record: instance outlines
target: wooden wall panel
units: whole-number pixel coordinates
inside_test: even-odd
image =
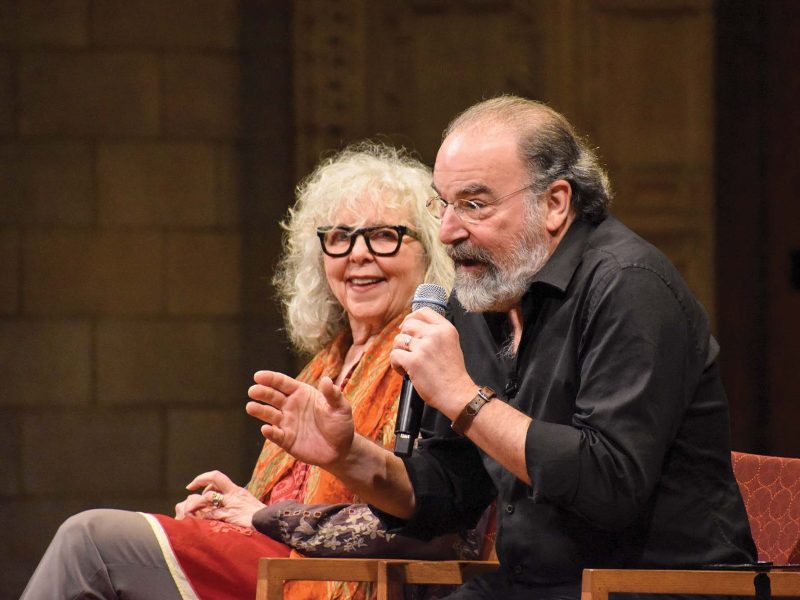
[[[337,148],[347,141],[379,134],[393,142],[414,148],[432,165],[443,128],[452,117],[475,101],[501,93],[513,93],[550,102],[587,134],[609,168],[618,197],[612,210],[624,221],[662,248],[677,264],[710,313],[714,313],[713,262],[712,110],[713,5],[707,0],[563,0],[558,2],[511,0],[412,0],[407,2],[314,0],[295,4],[295,51],[298,176],[308,171],[324,148]]]
[[[343,143],[372,134],[367,116],[367,101],[370,89],[367,85],[366,60],[366,0],[306,0],[293,3],[293,32],[294,116],[296,140],[295,151],[296,171],[300,176],[309,172],[323,152],[340,147]]]
[[[371,56],[375,61],[370,69],[371,85],[375,84],[373,122],[383,131],[406,136],[427,160],[432,162],[439,145],[443,128],[460,111],[479,99],[506,92],[532,96],[540,95],[545,75],[537,66],[537,55],[542,45],[531,5],[517,2],[485,2],[478,6],[460,2],[417,2],[410,3],[377,3],[373,5],[373,20],[386,35],[372,39]]]
[[[611,173],[616,195],[613,211],[621,219],[663,250],[679,265],[690,286],[713,316],[714,311],[713,260],[714,239],[713,222],[713,47],[713,16],[711,3],[704,1],[647,1],[598,0],[589,4],[584,19],[585,34],[582,38],[585,70],[581,98],[581,114]]]
[[[539,57],[543,44],[538,32],[543,23],[536,16],[538,3],[488,0],[465,3],[454,0],[402,2],[313,0],[294,4],[295,82],[298,176],[308,172],[324,149],[335,149],[358,138],[380,136],[415,149],[432,165],[443,128],[457,113],[478,100],[505,92],[540,98],[546,77],[545,62]]]
[[[800,352],[800,285],[792,279],[791,252],[800,248],[800,203],[797,199],[800,157],[800,72],[797,67],[800,57],[800,4],[793,0],[772,0],[768,2],[718,2],[717,9],[717,167],[716,182],[719,200],[716,229],[718,237],[717,276],[722,371],[731,404],[734,448],[787,456],[800,456],[800,438],[797,434],[800,406],[796,400],[800,379],[796,358]]]
[[[763,185],[755,198],[763,200],[762,209],[767,215],[767,234],[763,247],[766,268],[767,330],[767,386],[770,403],[770,427],[767,435],[772,451],[782,455],[797,456],[800,452],[800,436],[797,431],[800,420],[800,404],[797,399],[800,377],[797,366],[800,353],[800,282],[791,256],[800,252],[800,202],[797,197],[800,180],[800,115],[797,108],[800,104],[800,78],[797,74],[800,61],[800,4],[790,0],[767,2],[766,52],[770,62],[766,73],[765,166]]]

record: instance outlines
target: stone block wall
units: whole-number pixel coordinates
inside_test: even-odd
[[[0,531],[0,600],[16,599],[61,520],[80,509],[100,506],[172,513],[174,503],[185,497],[184,485],[200,472],[217,467],[244,484],[262,444],[257,425],[242,412],[252,371],[265,367],[291,371],[296,367],[280,329],[281,319],[268,282],[281,244],[278,222],[292,198],[290,3],[267,0],[0,0]]]

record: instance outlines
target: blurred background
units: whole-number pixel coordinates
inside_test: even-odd
[[[84,508],[106,506],[170,513],[194,474],[216,467],[245,484],[262,444],[257,425],[242,412],[252,372],[262,367],[294,373],[301,361],[288,348],[270,281],[282,241],[278,223],[293,199],[293,186],[324,153],[366,136],[406,145],[432,165],[442,129],[454,115],[479,99],[506,92],[543,100],[567,115],[598,149],[617,189],[614,214],[669,254],[707,309],[722,347],[721,361],[732,408],[734,449],[800,457],[797,357],[800,353],[800,79],[800,3],[787,0],[402,0],[0,0],[0,532],[0,600],[16,598],[62,519]]]

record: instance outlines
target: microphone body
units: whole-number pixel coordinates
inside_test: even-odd
[[[404,374],[398,406],[395,429],[396,436],[394,454],[398,456],[410,456],[413,450],[414,444],[419,434],[421,419],[424,407],[424,402],[414,388],[408,376]],[[418,286],[412,301],[412,310],[417,310],[425,307],[430,308],[441,315],[445,315],[447,296],[445,289],[438,285],[424,283]]]

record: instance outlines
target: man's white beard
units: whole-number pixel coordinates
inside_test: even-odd
[[[543,211],[535,204],[528,204],[524,216],[525,224],[523,237],[517,241],[505,260],[497,260],[483,248],[464,246],[448,247],[448,252],[453,260],[464,259],[479,260],[483,265],[484,271],[476,273],[463,271],[457,267],[454,288],[457,298],[464,308],[471,312],[504,312],[520,301],[533,279],[547,261],[550,255],[548,234],[543,224]]]

